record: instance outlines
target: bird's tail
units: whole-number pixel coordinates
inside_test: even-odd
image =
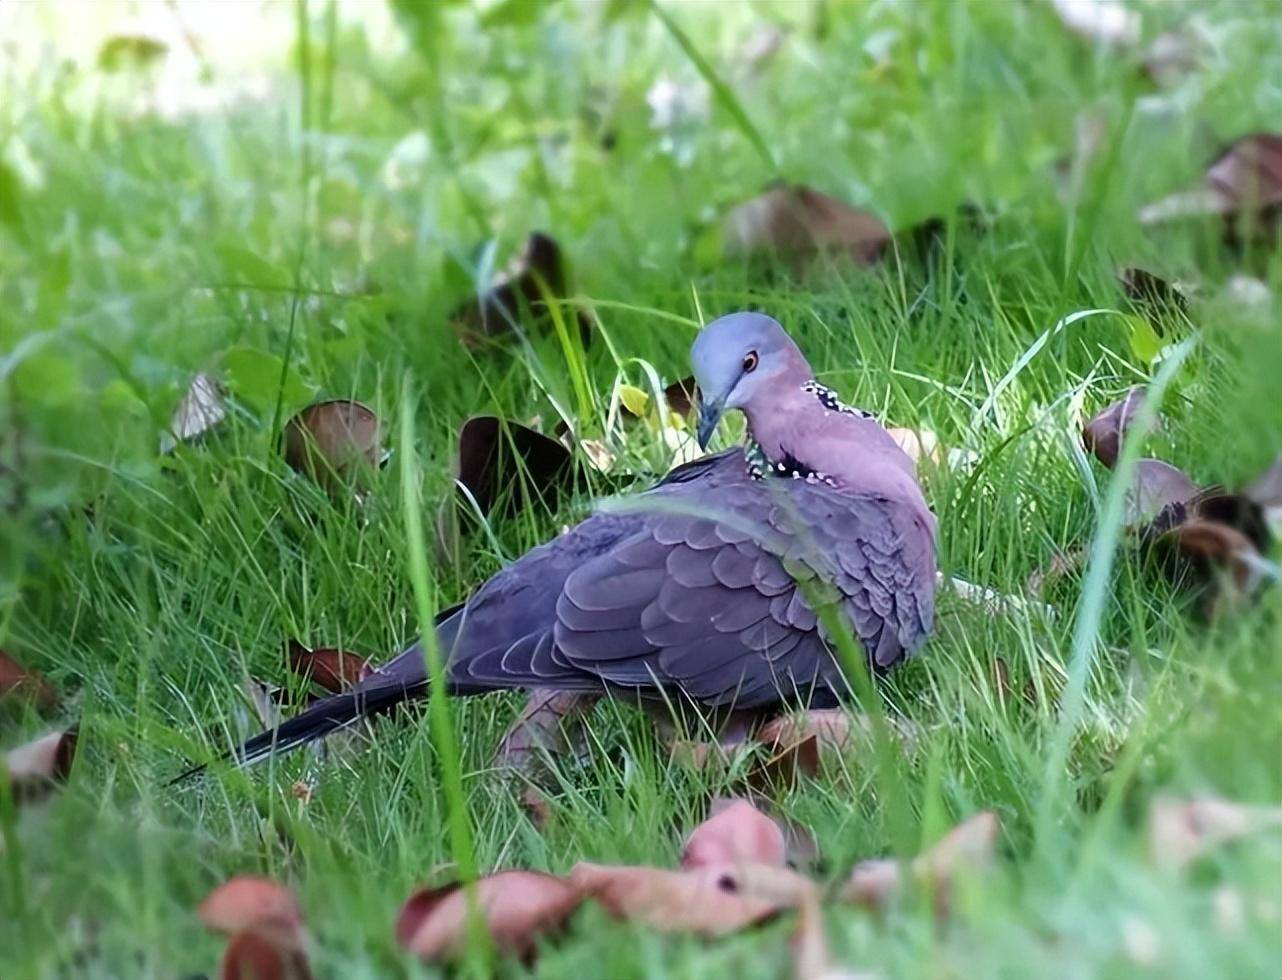
[[[246,767],[273,755],[285,753],[355,724],[361,720],[391,711],[399,704],[426,696],[429,687],[422,645],[414,644],[346,691],[316,701],[298,715],[285,721],[275,728],[254,736],[223,756],[222,760]],[[448,649],[457,630],[459,606],[440,613],[436,622],[438,642]],[[204,764],[189,769],[173,780],[171,785],[183,782],[205,770]]]

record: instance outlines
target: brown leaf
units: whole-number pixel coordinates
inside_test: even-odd
[[[1148,831],[1150,857],[1155,865],[1177,871],[1183,869],[1216,847],[1242,837],[1282,824],[1282,807],[1243,804],[1212,797],[1191,800],[1157,799],[1150,805]]]
[[[309,679],[331,693],[339,693],[364,679],[374,670],[368,659],[356,654],[333,648],[309,649],[291,638],[288,642],[288,655],[289,667],[292,672]]]
[[[568,296],[568,280],[561,246],[549,235],[536,231],[529,234],[523,251],[480,297],[470,299],[456,308],[449,318],[465,343],[473,347],[485,339],[503,335],[521,323],[546,314],[545,292],[555,300]],[[586,347],[591,337],[591,321],[580,311],[575,313],[582,341]]]
[[[220,966],[220,980],[311,980],[312,974],[304,950],[272,931],[248,929],[236,933],[229,939]]]
[[[999,825],[996,815],[990,811],[983,811],[957,825],[932,846],[915,858],[908,867],[913,880],[932,889],[935,897],[936,911],[941,918],[947,915],[954,880],[959,875],[985,870],[993,861]],[[841,893],[844,899],[874,910],[884,909],[899,891],[905,876],[903,865],[892,859],[872,859],[857,864]]]
[[[58,693],[39,673],[24,667],[4,651],[0,649],[0,699],[30,702],[41,711],[51,711],[58,703]]]
[[[901,887],[903,874],[900,862],[893,859],[877,858],[859,862],[853,869],[849,878],[841,892],[841,897],[845,900],[874,911],[880,911],[889,905]]]
[[[283,885],[264,877],[244,875],[234,877],[215,888],[197,907],[197,916],[206,928],[229,936],[248,931],[293,941],[295,949],[302,940],[302,912],[292,892]]]
[[[1140,459],[1134,474],[1132,485],[1127,494],[1125,522],[1129,527],[1138,527],[1152,520],[1166,510],[1183,506],[1197,493],[1198,488],[1188,476],[1174,466],[1156,459]]]
[[[1178,286],[1155,274],[1139,267],[1123,267],[1116,274],[1126,296],[1136,304],[1160,314],[1172,310],[1182,313],[1187,312],[1189,303],[1188,297]]]
[[[1271,236],[1276,232],[1282,213],[1282,134],[1257,133],[1239,138],[1209,165],[1201,187],[1170,195],[1141,209],[1138,218],[1141,223],[1150,224],[1191,216],[1219,215],[1225,218],[1225,237],[1232,245],[1255,235]]]
[[[1143,403],[1145,390],[1141,385],[1128,390],[1123,398],[1106,407],[1090,419],[1082,430],[1082,441],[1085,448],[1094,454],[1098,460],[1110,469],[1114,467],[1121,451],[1123,439],[1135,422],[1139,409]]]
[[[559,929],[583,900],[579,890],[563,879],[545,873],[513,870],[500,872],[477,880],[475,887],[476,908],[496,946],[503,952],[526,957],[533,953],[539,936]],[[395,926],[397,942],[426,963],[455,957],[465,948],[468,932],[468,906],[466,892],[459,883],[423,889],[411,896],[402,907]]]
[[[690,870],[672,871],[640,866],[608,866],[581,862],[571,870],[570,884],[581,893],[597,901],[615,918],[639,922],[659,932],[691,933],[710,937],[728,934],[761,922],[778,912],[784,904],[744,894],[739,869],[732,865],[704,866]]]
[[[1258,561],[1259,553],[1252,541],[1237,528],[1215,521],[1195,519],[1184,522],[1156,538],[1155,547],[1167,559],[1169,571],[1177,581],[1182,581],[1185,574],[1190,574],[1194,582],[1205,588],[1211,588],[1204,611],[1210,618],[1252,595],[1261,582]]]
[[[376,467],[384,461],[381,425],[373,411],[359,402],[348,400],[331,400],[310,405],[288,421],[282,436],[282,453],[287,463],[295,470],[310,476],[323,487],[332,489],[347,482],[353,474],[366,467]]]
[[[64,782],[69,775],[74,758],[79,731],[74,727],[63,732],[54,732],[8,751],[5,757],[5,768],[13,796],[21,802],[31,802],[46,794],[55,784]]]
[[[688,418],[693,414],[698,396],[697,386],[693,376],[688,376],[668,385],[664,390],[665,399],[670,410],[678,415]]]
[[[222,387],[211,375],[203,372],[196,374],[171,418],[169,432],[164,434],[161,439],[160,451],[167,454],[177,443],[196,440],[223,422],[228,413]]]
[[[770,749],[777,752],[812,738],[817,749],[838,752],[844,752],[853,745],[852,722],[851,715],[842,708],[829,709],[812,709],[776,717],[763,725],[756,737]]]
[[[754,863],[783,867],[787,862],[785,834],[775,821],[744,799],[724,799],[713,802],[710,816],[690,833],[682,853],[681,866],[685,869],[740,863]]]
[[[527,499],[540,499],[551,509],[561,494],[573,485],[574,470],[571,454],[562,444],[527,427],[492,416],[477,416],[468,420],[460,430],[456,478],[474,498],[482,514],[489,515],[500,501],[504,505],[501,513],[511,516],[519,512]]]
[[[735,255],[775,254],[796,260],[826,252],[845,253],[861,264],[872,264],[880,257],[891,239],[890,230],[876,217],[803,185],[778,184],[768,188],[758,196],[733,208],[724,218],[723,232],[727,254]]]

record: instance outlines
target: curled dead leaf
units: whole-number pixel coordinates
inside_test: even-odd
[[[1225,239],[1234,245],[1250,237],[1273,236],[1282,217],[1282,134],[1258,133],[1241,137],[1233,143],[1208,166],[1201,187],[1172,194],[1141,209],[1137,217],[1142,224],[1154,224],[1187,217],[1218,215],[1225,219]]]
[[[982,811],[959,824],[911,861],[907,869],[913,880],[931,889],[935,898],[936,913],[942,918],[948,914],[953,884],[958,876],[977,873],[987,869],[993,862],[1000,824],[992,811]],[[844,899],[874,910],[884,909],[896,896],[905,878],[904,865],[892,859],[872,859],[857,864],[841,893]]]
[[[1123,440],[1132,428],[1144,399],[1145,389],[1138,386],[1130,389],[1122,398],[1103,409],[1090,419],[1083,428],[1081,436],[1084,447],[1091,452],[1107,467],[1113,468],[1120,454]],[[1160,425],[1160,419],[1155,425]]]
[[[475,905],[493,942],[502,952],[527,957],[534,952],[538,937],[559,929],[583,900],[579,890],[564,879],[545,873],[513,870],[500,872],[480,879],[475,884]],[[407,900],[399,913],[395,928],[397,943],[425,962],[454,958],[465,948],[468,934],[468,899],[462,884],[419,890]]]
[[[58,693],[40,674],[23,666],[7,653],[0,649],[0,700],[29,702],[42,712],[52,710],[58,703]]]
[[[212,931],[230,936],[247,931],[256,931],[263,935],[278,934],[302,938],[302,911],[292,892],[282,884],[263,877],[244,875],[234,877],[215,888],[198,906],[197,915],[204,926]]]
[[[79,731],[74,727],[62,732],[54,732],[8,751],[5,757],[5,768],[11,792],[19,802],[32,802],[44,796],[53,786],[66,780],[73,764]]]
[[[1179,469],[1161,460],[1147,458],[1139,460],[1126,499],[1125,523],[1128,527],[1137,528],[1152,520],[1164,511],[1184,506],[1198,491],[1197,485]]]
[[[572,483],[573,465],[571,454],[562,444],[527,427],[492,416],[477,416],[468,420],[460,430],[456,479],[473,497],[482,514],[490,514],[500,502],[504,505],[500,512],[509,515],[517,514],[527,500],[542,500],[549,508]]]
[[[220,967],[220,980],[311,980],[313,975],[304,951],[296,945],[272,931],[259,931],[251,929],[232,934],[224,951]]]
[[[878,260],[891,240],[889,229],[877,217],[803,185],[777,184],[769,187],[758,196],[733,208],[724,218],[723,233],[727,254],[742,256],[774,254],[800,262],[819,253],[844,253],[860,264],[871,264]]]
[[[1155,865],[1177,871],[1182,870],[1218,846],[1257,832],[1282,825],[1282,807],[1244,804],[1213,797],[1185,800],[1164,797],[1156,800],[1150,806],[1148,828],[1149,854]]]
[[[547,299],[561,300],[570,293],[563,252],[558,242],[546,233],[536,231],[529,234],[523,250],[479,297],[470,299],[456,308],[449,318],[465,344],[475,346],[485,339],[507,334],[521,324],[536,321],[547,314]],[[575,313],[582,341],[586,347],[591,335],[590,320],[580,311]]]
[[[1116,274],[1126,296],[1135,303],[1152,312],[1159,313],[1172,310],[1182,313],[1187,312],[1189,304],[1188,297],[1179,286],[1153,273],[1138,267],[1123,267]],[[1160,326],[1161,320],[1160,316],[1156,321]]]
[[[784,904],[744,894],[740,871],[735,865],[703,866],[688,870],[674,871],[638,866],[610,866],[580,862],[571,870],[570,884],[582,894],[598,902],[615,918],[641,923],[659,932],[689,933],[711,937],[724,935],[764,921],[777,913]]]
[[[339,693],[367,677],[374,669],[369,660],[357,654],[333,648],[322,648],[310,649],[295,640],[290,639],[287,648],[289,667],[293,673],[308,678],[330,693]]]
[[[774,820],[745,799],[714,800],[710,816],[690,833],[682,853],[681,866],[685,869],[739,863],[753,863],[783,867],[787,862],[787,848],[783,830]]]
[[[220,424],[227,416],[228,412],[222,387],[212,375],[202,372],[194,377],[170,419],[170,431],[162,435],[160,443],[160,453],[170,452],[178,443],[196,440]]]
[[[346,482],[362,468],[379,466],[387,458],[382,447],[382,431],[378,416],[364,404],[350,400],[330,400],[308,406],[288,421],[282,434],[282,453],[287,463],[296,471],[309,475],[322,486],[331,489]]]
[[[893,427],[886,430],[899,446],[915,463],[920,464],[923,459],[929,460],[935,467],[941,467],[947,464],[947,456],[935,433],[925,429],[916,430],[905,428]]]

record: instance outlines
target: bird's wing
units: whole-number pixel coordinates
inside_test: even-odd
[[[935,550],[931,533],[911,507],[882,496],[842,492],[802,481],[750,479],[737,453],[717,456],[675,471],[657,488],[631,501],[626,513],[602,513],[509,567],[510,582],[491,581],[468,605],[504,628],[478,630],[465,624],[455,645],[453,676],[462,688],[527,684],[580,687],[592,683],[643,689],[675,687],[701,702],[750,707],[820,690],[843,693],[847,684],[828,650],[813,603],[833,600],[877,667],[887,668],[918,646],[931,627]],[[523,589],[539,596],[538,609],[511,610]],[[556,592],[551,613],[545,603]]]

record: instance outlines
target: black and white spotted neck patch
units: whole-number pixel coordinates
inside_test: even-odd
[[[744,452],[749,474],[752,479],[758,481],[766,479],[767,477],[800,480],[813,484],[835,485],[833,477],[813,469],[788,452],[781,460],[770,460],[762,447],[754,440],[750,440],[745,445]]]
[[[863,418],[873,418],[873,413],[848,405],[842,402],[835,391],[820,383],[814,379],[810,379],[803,384],[802,389],[807,393],[813,395],[818,399],[825,409],[848,414]]]

